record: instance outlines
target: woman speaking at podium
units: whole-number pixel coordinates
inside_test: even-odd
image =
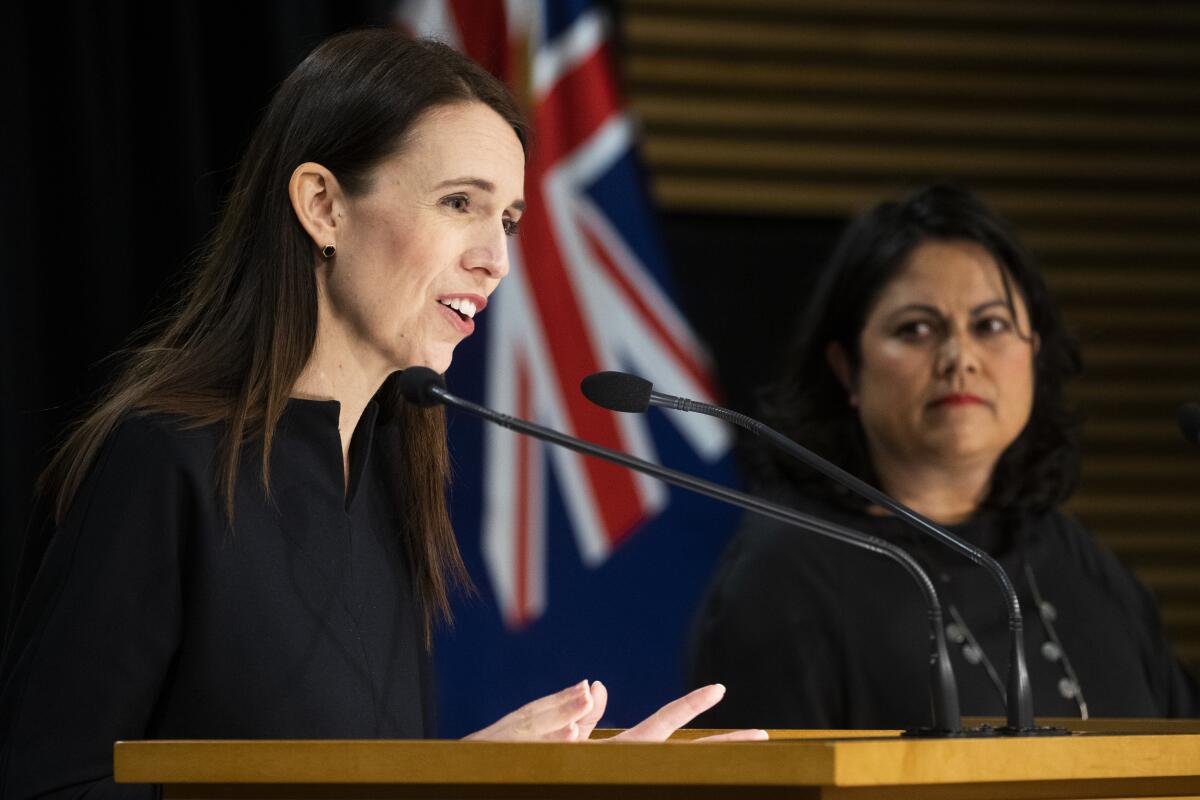
[[[1079,355],[1041,278],[1007,225],[966,189],[934,185],[867,211],[847,228],[804,313],[785,374],[769,395],[768,423],[989,553],[1003,565],[1021,597],[1035,712],[1040,716],[1193,716],[1200,712],[1196,685],[1169,651],[1153,599],[1140,583],[1059,507],[1075,488],[1079,463],[1072,416],[1064,407],[1063,384],[1080,369]],[[928,721],[926,605],[909,577],[882,558],[750,516],[724,556],[696,622],[691,667],[695,683],[718,675],[729,687],[728,699],[706,719],[707,724],[832,728],[907,728]],[[963,714],[1003,716],[1008,644],[1006,604],[985,571],[794,461],[773,454],[764,458],[766,491],[777,501],[902,545],[922,562],[935,582],[945,612]]]
[[[449,613],[449,592],[466,578],[443,500],[448,461],[442,411],[407,407],[390,388],[388,375],[413,364],[444,371],[508,268],[506,237],[516,234],[522,213],[525,125],[504,86],[449,47],[377,29],[343,34],[319,46],[279,88],[249,145],[217,229],[178,302],[129,354],[117,379],[67,437],[43,476],[47,529],[43,555],[22,572],[25,598],[5,647],[1,707],[0,795],[11,800],[32,796],[147,796],[152,789],[111,783],[113,740],[150,738],[417,738],[432,734],[429,647],[432,627]],[[606,706],[602,684],[583,682],[525,706],[475,735],[476,739],[585,740]],[[721,699],[722,687],[710,685],[676,701],[628,732],[630,738],[660,739]],[[732,738],[762,738],[762,731],[745,731]]]

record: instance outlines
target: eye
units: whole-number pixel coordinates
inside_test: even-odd
[[[466,195],[460,194],[455,194],[444,198],[440,201],[441,205],[445,206],[459,212],[466,212],[469,208],[470,204],[469,199]]]
[[[916,341],[924,339],[930,336],[934,331],[934,326],[929,322],[925,320],[912,320],[901,324],[896,328],[895,335],[902,340],[911,341]]]
[[[1006,333],[1012,329],[1012,324],[1007,318],[1000,316],[989,316],[980,319],[975,322],[974,327],[977,333],[984,336],[988,336]]]
[[[520,225],[519,220],[515,220],[510,217],[504,217],[502,221],[504,231],[507,236],[516,236],[518,233]]]

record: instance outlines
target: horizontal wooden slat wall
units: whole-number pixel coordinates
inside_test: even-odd
[[[1084,480],[1072,507],[1157,593],[1179,654],[1200,668],[1200,450],[1185,444],[1175,424],[1175,408],[1185,400],[1200,400],[1200,4],[1163,2],[997,2],[959,0],[628,0],[621,5],[624,75],[631,105],[645,128],[645,152],[658,202],[669,211],[844,217],[918,182],[955,177],[973,186],[1013,221],[1040,262],[1086,352],[1086,373],[1073,395],[1086,408]]]

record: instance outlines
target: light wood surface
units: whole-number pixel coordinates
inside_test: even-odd
[[[684,741],[704,732],[692,730],[665,744],[599,743],[595,745],[437,741],[168,741],[118,742],[115,748],[115,773],[118,783],[164,783],[164,798],[437,797],[748,797],[900,798],[1200,796],[1200,720],[1175,724],[1152,720],[1093,721],[1069,737],[915,740],[882,731],[774,731],[772,741],[757,743],[709,743]]]

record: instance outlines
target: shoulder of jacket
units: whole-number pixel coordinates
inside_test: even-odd
[[[159,467],[180,466],[209,466],[220,442],[219,425],[197,425],[178,415],[155,413],[131,412],[121,419],[113,430],[106,444],[110,457],[134,457]]]

